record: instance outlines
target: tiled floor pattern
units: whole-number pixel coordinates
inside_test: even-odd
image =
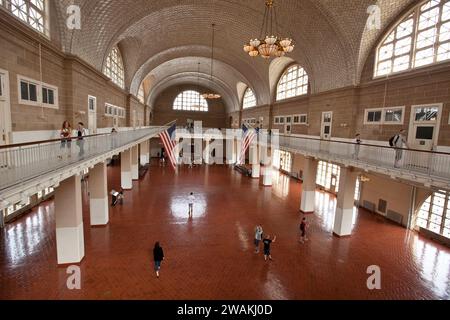
[[[89,210],[86,191],[84,191],[84,214],[86,255],[81,264],[82,278],[82,290],[69,291],[66,286],[66,268],[56,266],[55,224],[52,201],[46,203],[0,232],[0,299],[448,299],[450,295],[450,250],[393,224],[380,217],[360,210],[355,222],[353,237],[341,239],[332,236],[335,200],[331,195],[318,192],[316,214],[309,216],[311,226],[309,233],[310,241],[303,245],[298,242],[299,208],[301,184],[275,173],[273,188],[261,187],[258,181],[243,176],[228,167],[217,166],[182,169],[176,177],[169,167],[163,168],[154,165],[143,179],[134,183],[133,191],[127,192],[124,205],[113,208],[110,213],[111,221],[107,227],[93,228],[89,227]],[[277,241],[273,245],[274,262],[267,262],[253,251],[253,227],[260,222],[266,233],[278,235]],[[166,255],[161,278],[156,280],[153,270],[151,251],[156,240],[161,241]],[[382,273],[382,290],[372,291],[367,289],[367,268],[371,265],[380,265]],[[192,191],[197,195],[194,219],[187,218],[187,195]],[[118,188],[120,178],[119,167],[109,168],[109,188]]]

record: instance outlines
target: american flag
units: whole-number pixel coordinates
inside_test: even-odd
[[[239,164],[245,164],[246,157],[246,153],[254,139],[256,138],[258,133],[258,129],[249,128],[244,123],[242,127],[243,132],[243,136],[241,148],[241,151],[239,159]]]
[[[166,130],[160,133],[159,135],[162,141],[165,148],[166,153],[174,170],[176,171],[177,165],[177,161],[176,157],[174,153],[175,146],[176,146],[174,141],[172,140],[172,136],[174,133],[176,129],[176,124],[174,124]]]

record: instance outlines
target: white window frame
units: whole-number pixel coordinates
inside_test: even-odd
[[[253,108],[257,106],[257,100],[253,90],[249,87],[245,90],[242,103],[242,109],[248,109]]]
[[[274,125],[279,125],[280,123],[280,117],[276,116],[275,118],[274,116]]]
[[[94,96],[88,95],[88,112],[97,112],[97,98]],[[95,110],[91,110],[90,107],[90,103],[91,99],[93,101],[94,109]]]
[[[59,109],[59,96],[58,87],[42,82],[20,75],[17,75],[18,93],[18,100],[19,104],[33,106],[50,108],[51,109]],[[27,82],[25,83],[36,85],[37,94],[37,101],[25,100],[22,99],[21,90],[21,82]],[[44,88],[53,90],[54,94],[54,104],[43,103],[42,90]]]
[[[396,106],[392,107],[380,108],[375,108],[365,109],[364,116],[364,125],[402,125],[404,124],[405,116],[405,106]],[[395,122],[397,121],[386,121],[386,112],[389,110],[401,110],[402,112],[402,116],[401,121]],[[381,112],[381,116],[380,121],[368,121],[368,114],[371,112]]]
[[[382,119],[382,123],[385,125],[402,125],[404,124],[405,114],[405,106],[398,106],[394,107],[391,107],[383,108]],[[386,118],[386,114],[388,110],[401,110],[402,112],[401,120],[399,121],[387,121]]]
[[[367,125],[381,125],[383,120],[383,108],[374,108],[370,109],[365,109],[364,116],[364,124]],[[368,121],[368,114],[371,112],[381,112],[381,116],[379,121]]]
[[[125,118],[125,108],[116,106],[112,104],[108,103],[105,103],[105,116],[108,117],[112,117]]]
[[[296,114],[292,116],[292,124],[295,125],[307,125],[308,123],[308,115],[306,114]],[[302,117],[305,117],[305,121],[303,122],[301,121]],[[298,121],[295,121],[295,118],[298,117]]]
[[[287,116],[285,116],[285,124],[287,124],[291,125],[293,121],[293,116],[289,115]]]
[[[443,63],[448,63],[450,59],[438,61],[438,51],[441,46],[450,45],[450,40],[440,40],[442,26],[450,22],[450,20],[442,20],[444,6],[449,4],[448,0],[443,0],[436,6],[430,7],[422,12],[422,7],[429,3],[431,1],[423,1],[419,3],[399,20],[386,34],[382,41],[378,45],[376,51],[376,55],[373,73],[373,77],[374,79],[386,77],[393,74],[401,74],[413,70],[420,69]],[[411,37],[411,44],[408,52],[395,54],[395,46],[393,49],[393,54],[391,57],[380,60],[380,51],[384,46],[394,44]],[[430,26],[420,29],[419,23],[421,18],[427,13],[438,8],[437,22],[434,26]],[[435,30],[435,38],[433,44],[431,44],[418,48],[419,35],[431,30]],[[422,65],[416,65],[417,53],[430,49],[433,50],[432,62]],[[402,24],[410,19],[412,19],[413,26],[412,29],[412,33],[401,37],[397,37],[396,30]],[[395,60],[406,56],[409,57],[408,67],[405,70],[393,71],[394,66],[393,65]],[[390,72],[383,74],[379,74],[379,65],[385,62],[391,62]]]

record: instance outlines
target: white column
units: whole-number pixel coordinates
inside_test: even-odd
[[[318,164],[317,160],[310,158],[305,158],[305,165],[303,173],[303,177],[302,192],[301,198],[300,211],[304,213],[313,213],[315,210],[315,198],[316,188],[317,168]]]
[[[132,179],[135,180],[139,180],[139,152],[137,144],[136,146],[135,146],[131,148],[131,165]]]
[[[131,162],[131,149],[129,149],[121,153],[121,185],[123,189],[128,190],[132,189],[132,183]]]
[[[264,167],[262,168],[263,182],[263,186],[272,186],[272,174],[273,170],[272,163],[272,157],[267,154],[268,150],[272,150],[268,147],[263,145],[261,147],[261,156]]]
[[[254,146],[250,146],[250,162],[252,166],[252,178],[259,179],[261,174],[261,169],[259,155],[259,150],[257,145],[252,145]]]
[[[150,163],[149,146],[149,142],[148,140],[140,144],[140,163],[143,167],[144,166]]]
[[[339,190],[337,198],[336,211],[335,215],[334,228],[334,234],[341,237],[351,235],[353,222],[354,206],[354,199],[356,184],[357,175],[352,169],[348,168],[341,168]]]
[[[69,264],[81,262],[85,254],[82,210],[81,177],[77,175],[62,181],[55,191],[55,196],[54,205],[56,225],[57,260],[58,264]]]
[[[90,205],[90,217],[92,226],[107,225],[109,221],[109,208],[108,201],[107,178],[107,167],[105,161],[94,166],[94,168],[90,171],[89,176],[89,183]]]
[[[205,148],[203,154],[204,161],[206,165],[210,164],[211,151],[210,148],[210,140],[206,139],[205,142]]]

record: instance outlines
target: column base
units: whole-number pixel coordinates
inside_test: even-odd
[[[103,226],[108,224],[109,222],[109,200],[107,196],[106,198],[102,199],[90,199],[90,212],[91,226]]]
[[[148,163],[149,165],[149,159],[148,155],[141,155],[140,158],[140,164],[143,166],[147,165]]]
[[[132,180],[139,180],[139,166],[137,164],[133,164],[131,170],[132,168]]]
[[[58,265],[70,264],[77,263],[81,262],[84,257],[85,253],[84,242],[84,235],[83,222],[78,227],[68,228],[57,228],[56,231],[57,253],[57,259]]]
[[[315,190],[313,191],[303,191],[302,193],[301,200],[300,211],[306,213],[313,213],[315,210],[315,196],[316,192]]]
[[[261,178],[260,177],[261,170],[260,169],[260,165],[252,165],[252,178],[257,179]]]
[[[337,235],[341,237],[346,236],[350,236],[352,231],[353,223],[353,208],[349,209],[336,208],[334,227],[333,232]]]
[[[125,190],[131,190],[132,188],[132,177],[131,172],[122,172],[121,175],[121,187]]]
[[[345,238],[349,238],[352,236],[350,235],[342,235],[342,236],[337,234],[334,232],[333,231],[333,236],[337,237],[338,238],[342,238],[340,239]]]

